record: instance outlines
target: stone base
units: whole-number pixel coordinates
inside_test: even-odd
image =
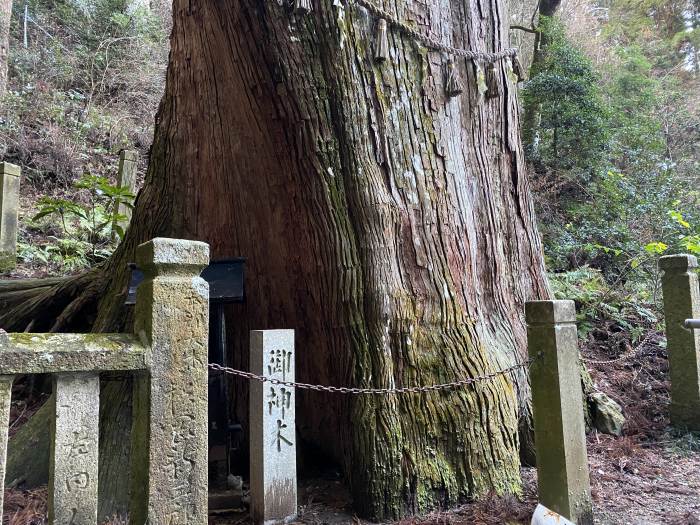
[[[670,414],[671,424],[675,427],[683,430],[696,432],[700,431],[700,404],[696,405],[692,405],[677,403],[671,401]]]
[[[208,496],[208,506],[210,514],[220,512],[227,512],[239,510],[243,504],[243,490],[226,490],[228,491],[210,492]]]
[[[4,252],[0,252],[0,273],[8,272],[16,268],[16,254]]]

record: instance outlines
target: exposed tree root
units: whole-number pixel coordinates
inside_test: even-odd
[[[0,282],[0,327],[11,332],[89,332],[94,324],[99,302],[104,295],[111,274],[102,267],[74,277]],[[130,382],[128,377],[103,374],[100,400],[101,420],[110,424],[102,424],[100,430],[100,495],[100,520],[125,507],[128,495],[128,461],[130,417]],[[50,443],[50,429],[52,397],[21,427],[9,442],[6,479],[10,487],[32,488],[47,484]]]
[[[40,279],[24,281],[0,281],[0,304],[2,310],[0,314],[0,327],[7,331],[18,332],[58,332],[62,331],[89,332],[94,321],[96,305],[108,282],[105,272],[99,268],[75,277]]]

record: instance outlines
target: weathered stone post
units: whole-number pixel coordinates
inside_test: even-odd
[[[593,525],[592,506],[586,446],[582,391],[579,364],[575,305],[573,301],[536,301],[526,303],[526,318],[528,326],[528,350],[531,358],[537,358],[531,366],[531,379],[537,460],[539,497],[541,504],[579,525]]]
[[[97,523],[98,499],[99,417],[99,403],[100,385],[98,373],[62,373],[54,375],[54,417],[51,428],[51,445],[49,475],[49,523],[56,524],[93,525]]]
[[[132,440],[132,470],[130,524],[203,525],[207,524],[208,500],[207,457],[208,453],[207,402],[208,301],[209,297],[208,284],[198,275],[209,262],[209,245],[199,242],[157,238],[138,247],[135,260],[146,277],[138,289],[135,311],[135,331],[151,345],[150,372],[135,377]]]
[[[0,272],[11,270],[16,267],[16,260],[18,221],[20,174],[20,167],[3,161],[0,165]]]
[[[10,413],[11,396],[11,392],[13,380],[13,376],[0,375],[0,523],[3,523],[3,503],[6,463]]]
[[[127,187],[132,195],[135,191],[139,155],[137,151],[127,150],[122,150],[120,153],[117,180],[117,185],[121,187]],[[117,214],[127,217],[118,223],[125,231],[130,222],[132,214],[132,208],[120,201],[117,206]]]
[[[663,256],[659,262],[660,269],[664,271],[662,283],[671,385],[671,421],[674,425],[692,430],[700,430],[700,330],[686,329],[683,324],[686,319],[700,319],[700,292],[697,273],[698,263],[696,257],[689,255]]]
[[[296,439],[295,412],[295,390],[291,387],[250,381],[250,490],[251,514],[255,525],[292,522],[297,514]],[[289,382],[295,381],[294,330],[289,330],[251,331],[250,350],[250,372]]]

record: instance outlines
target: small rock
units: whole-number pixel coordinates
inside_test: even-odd
[[[625,420],[622,409],[619,404],[607,395],[601,392],[595,392],[590,395],[590,401],[593,407],[594,426],[601,432],[617,436],[622,435],[622,430]]]
[[[243,480],[241,476],[236,476],[230,473],[227,477],[227,484],[230,489],[237,490],[241,490],[243,486]]]

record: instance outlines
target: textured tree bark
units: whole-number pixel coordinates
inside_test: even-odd
[[[94,331],[128,327],[123,306],[127,267],[137,244],[157,235],[203,240],[211,244],[213,257],[247,256],[247,306],[230,321],[233,367],[247,367],[248,329],[289,328],[297,329],[297,378],[307,382],[370,387],[424,385],[484,374],[513,364],[526,356],[523,302],[549,296],[520,143],[516,91],[502,62],[497,68],[504,95],[478,104],[471,66],[459,61],[459,70],[470,78],[465,95],[448,101],[444,96],[443,59],[396,32],[390,34],[390,60],[380,66],[372,61],[373,18],[346,1],[321,0],[309,16],[294,15],[274,1],[175,0],[170,62],[146,183],[138,198],[131,229],[90,294],[101,298]],[[524,372],[456,391],[397,397],[345,397],[299,392],[298,436],[326,451],[343,466],[359,513],[376,518],[395,517],[487,493],[516,491],[519,486],[518,429],[528,436],[528,380]],[[457,46],[492,52],[507,47],[507,20],[503,0],[442,0],[420,1],[386,0],[382,6],[405,22]],[[245,415],[247,383],[234,384],[239,418]],[[59,326],[66,331],[81,320],[77,308]],[[118,475],[123,462],[105,462],[103,475]],[[21,326],[29,320],[15,309],[3,317]],[[115,390],[103,396],[113,405],[123,400]],[[107,420],[102,433],[116,430]]]
[[[7,89],[8,73],[9,45],[10,27],[12,7],[12,0],[0,0],[0,97],[4,95]]]

